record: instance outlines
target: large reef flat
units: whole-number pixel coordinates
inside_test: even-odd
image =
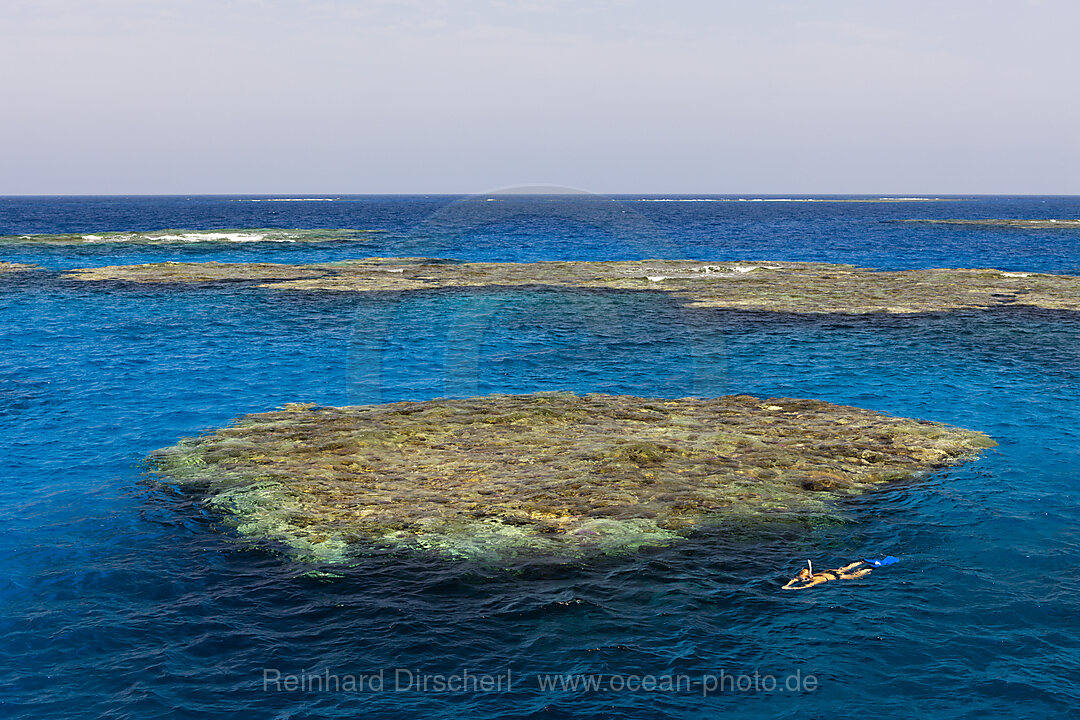
[[[324,275],[328,266],[267,263],[168,262],[161,263],[111,266],[87,269],[76,269],[65,273],[66,277],[87,281],[113,281],[149,284],[191,284],[195,285],[230,282],[258,282],[292,280],[303,278],[315,278]]]
[[[908,219],[901,222],[932,224],[1012,228],[1021,229],[1080,229],[1080,219]]]
[[[241,229],[199,230],[169,229],[154,231],[104,232],[96,233],[34,234],[0,236],[0,245],[87,245],[112,244],[157,245],[192,244],[277,243],[315,243],[366,240],[373,231],[342,229],[297,229],[247,228]]]
[[[878,271],[849,265],[793,262],[763,262],[744,263],[659,260],[594,262],[468,263],[423,258],[371,258],[327,264],[160,263],[76,269],[65,276],[82,281],[119,281],[139,283],[207,283],[227,281],[256,281],[263,287],[284,291],[353,292],[399,292],[431,289],[530,286],[667,292],[691,307],[699,307],[815,314],[924,313],[993,308],[1015,305],[1064,310],[1080,310],[1080,277],[983,269],[945,269]]]
[[[358,545],[409,548],[449,556],[578,555],[589,552],[617,552],[675,541],[702,524],[752,521],[828,514],[835,501],[902,478],[967,460],[996,443],[982,433],[818,401],[741,396],[671,400],[595,394],[542,393],[337,408],[294,403],[278,411],[244,416],[232,425],[153,453],[151,463],[163,479],[204,492],[208,506],[230,515],[241,535],[284,543],[305,560],[341,561]]]

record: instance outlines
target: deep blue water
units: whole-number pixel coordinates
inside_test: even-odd
[[[1078,714],[1079,686],[1080,316],[1031,310],[887,318],[801,317],[681,309],[660,296],[533,290],[358,297],[276,293],[245,287],[183,289],[92,286],[59,280],[52,272],[0,280],[0,608],[0,716],[21,718],[286,717],[792,717],[1065,717]],[[519,562],[501,566],[375,554],[323,578],[271,548],[245,543],[191,499],[147,484],[138,463],[149,452],[238,416],[295,401],[339,404],[554,389],[670,396],[740,393],[817,398],[984,430],[1001,444],[976,462],[853,500],[842,523],[709,530],[676,546],[576,563]],[[948,266],[1067,272],[1080,268],[1080,232],[904,225],[893,220],[918,217],[1080,217],[1079,198],[966,198],[944,203],[688,203],[545,197],[466,201],[444,197],[349,198],[330,203],[255,203],[205,198],[0,198],[0,235],[172,228],[349,227],[382,230],[367,241],[310,246],[267,244],[136,247],[0,245],[0,260],[34,262],[51,269],[170,259],[310,262],[373,255],[417,255],[500,260],[672,257],[835,261],[885,268]],[[823,567],[886,552],[903,560],[864,579],[791,594],[778,588],[808,557]],[[510,689],[496,692],[394,692],[397,667],[419,673],[511,673]],[[327,692],[263,689],[267,668],[287,673],[384,674],[383,691]],[[702,692],[701,678],[722,673],[801,678],[797,690]],[[612,690],[612,676],[686,676],[696,684],[679,692]],[[603,691],[541,690],[540,673],[604,675]]]

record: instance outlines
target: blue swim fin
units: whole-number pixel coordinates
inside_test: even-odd
[[[886,556],[881,559],[865,559],[862,561],[874,567],[880,567],[893,564],[899,562],[899,558],[892,556]]]

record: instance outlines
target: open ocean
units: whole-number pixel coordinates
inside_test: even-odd
[[[327,196],[331,201],[266,202],[254,197],[0,197],[0,235],[268,228],[355,228],[375,231],[361,239],[309,244],[260,240],[250,231],[212,242],[54,246],[0,239],[0,261],[36,263],[48,271],[0,278],[0,714],[9,718],[761,718],[1031,718],[1080,716],[1080,314],[1019,308],[913,316],[804,316],[679,308],[663,295],[521,289],[381,295],[282,293],[238,285],[187,288],[76,283],[56,277],[68,268],[164,261],[319,262],[371,256],[427,256],[472,261],[665,259],[838,261],[885,269],[969,266],[1080,275],[1080,232],[900,223],[910,218],[1080,218],[1077,197],[968,197],[929,202],[839,202],[767,197]],[[538,390],[592,391],[666,397],[741,393],[821,399],[985,431],[1000,443],[977,461],[863,496],[844,505],[844,521],[800,527],[715,527],[668,547],[571,563],[529,559],[500,564],[373,553],[332,568],[297,563],[272,546],[246,541],[191,497],[147,483],[142,461],[149,452],[244,415],[299,401],[335,405]],[[888,553],[902,561],[862,579],[789,594],[779,588],[809,557],[821,568]],[[495,690],[439,691],[433,676],[498,678]],[[318,691],[314,676],[366,676],[356,690]],[[295,690],[266,680],[305,678]]]

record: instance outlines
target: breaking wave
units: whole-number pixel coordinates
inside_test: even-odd
[[[224,244],[255,243],[309,243],[366,240],[373,231],[349,229],[254,229],[181,230],[170,229],[155,231],[127,232],[106,232],[90,234],[73,233],[69,234],[29,234],[0,237],[0,244],[86,245],[91,244],[134,244],[143,245],[166,244],[197,244],[201,243]]]

